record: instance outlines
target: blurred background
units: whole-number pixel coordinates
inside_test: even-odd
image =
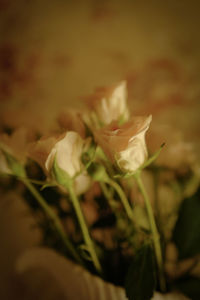
[[[179,130],[186,140],[193,145],[198,156],[200,149],[199,131],[200,125],[200,54],[199,17],[200,5],[198,0],[186,1],[164,1],[154,0],[150,1],[128,0],[79,0],[75,1],[67,0],[58,0],[54,1],[44,0],[0,0],[0,130],[24,126],[40,126],[46,131],[53,126],[53,122],[60,111],[69,106],[84,107],[84,98],[99,86],[108,86],[123,80],[127,81],[129,104],[134,114],[153,114],[153,127],[158,127],[162,124],[168,125],[175,130]],[[34,223],[30,215],[25,220],[22,216],[27,214],[27,206],[11,192],[1,199],[0,208],[1,237],[0,258],[0,299],[17,299],[21,284],[16,277],[14,270],[14,263],[17,256],[30,246],[37,245],[39,238],[38,230],[29,232]]]

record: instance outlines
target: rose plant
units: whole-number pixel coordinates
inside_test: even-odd
[[[47,252],[47,262],[40,258],[40,250],[27,254],[18,261],[17,266],[19,273],[26,272],[33,263],[45,265],[59,280],[63,280],[62,271],[67,282],[71,282],[66,270],[71,269],[75,281],[77,271],[77,289],[71,286],[66,288],[72,295],[79,295],[78,282],[80,278],[80,286],[86,279],[86,285],[81,299],[96,299],[100,284],[104,294],[98,294],[99,299],[128,299],[132,300],[167,299],[176,299],[178,291],[195,300],[200,297],[199,284],[200,224],[198,216],[200,211],[199,196],[199,174],[194,166],[190,167],[190,158],[184,163],[189,166],[182,172],[156,159],[162,157],[162,146],[148,156],[148,146],[146,138],[153,116],[131,116],[127,104],[127,96],[126,83],[123,81],[113,87],[97,89],[94,95],[90,96],[86,116],[71,110],[60,115],[57,119],[58,123],[57,132],[46,137],[35,138],[19,151],[25,159],[21,159],[11,142],[13,135],[0,142],[0,169],[2,174],[15,177],[23,183],[29,197],[25,197],[31,208],[30,196],[36,207],[38,222],[43,234],[43,245],[48,246],[74,262],[69,262],[51,250],[41,250],[43,258]],[[163,214],[163,203],[177,201],[173,208]],[[62,265],[60,273],[50,267],[52,260],[55,265]],[[169,219],[173,215],[172,225],[168,226]],[[145,178],[151,178],[151,186]],[[69,293],[63,290],[63,294],[69,297]],[[89,292],[88,282],[90,281],[92,285]],[[124,288],[114,287],[111,283]],[[167,228],[162,228],[165,221]],[[75,264],[82,265],[76,269]],[[165,142],[164,135],[161,143]],[[97,275],[100,279],[90,274]]]

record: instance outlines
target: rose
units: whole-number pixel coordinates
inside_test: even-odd
[[[78,133],[69,130],[66,134],[59,137],[50,137],[46,139],[42,139],[32,146],[29,152],[31,157],[39,163],[43,168],[46,173],[51,176],[53,175],[53,168],[56,158],[56,163],[59,168],[66,172],[69,177],[74,179],[74,185],[76,193],[80,194],[84,192],[89,188],[91,181],[87,173],[84,169],[84,166],[81,160],[82,154],[88,149],[89,145],[89,140],[84,140],[80,137]]]
[[[56,155],[56,160],[59,167],[65,171],[71,177],[75,176],[75,175],[81,171],[82,164],[81,164],[80,160],[84,144],[82,139],[80,137],[76,132],[70,132],[70,131],[66,133],[66,134],[62,139],[55,144],[47,158],[45,165],[46,169],[50,172],[52,168],[54,161]]]
[[[127,105],[127,92],[126,83],[127,82],[123,81],[118,84],[109,88],[100,88],[96,89],[95,93],[89,97],[88,98],[88,104],[89,106],[93,111],[100,124],[105,125],[110,124],[113,120],[120,121],[125,121],[129,118],[129,113]]]
[[[45,163],[49,154],[56,143],[62,137],[60,136],[51,136],[49,137],[43,137],[39,140],[29,145],[28,156],[32,159],[37,162],[44,171],[45,173],[49,173],[48,172],[45,166]]]
[[[57,121],[60,127],[68,131],[74,131],[79,133],[82,138],[85,138],[85,127],[83,121],[81,117],[81,113],[77,110],[73,109],[68,109],[63,111],[58,115]]]
[[[11,135],[3,134],[0,137],[0,171],[1,173],[12,174],[19,176],[24,176],[25,174],[23,169],[26,162],[27,154],[28,144],[35,139],[35,136],[32,131],[28,130],[24,128],[17,128]]]
[[[125,172],[131,173],[137,170],[144,162],[147,158],[148,155],[145,140],[145,134],[149,127],[150,123],[152,119],[151,115],[147,117],[137,117],[133,118],[128,122],[121,126],[118,126],[115,122],[106,127],[95,131],[94,133],[96,141],[102,148],[107,155],[113,163],[115,162],[122,171]]]

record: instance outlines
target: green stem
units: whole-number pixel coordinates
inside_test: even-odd
[[[96,269],[98,273],[102,273],[101,265],[100,264],[97,255],[95,251],[94,245],[90,236],[87,225],[82,212],[79,201],[74,191],[72,184],[70,184],[70,185],[65,188],[67,188],[74,207],[74,209],[76,213],[80,227],[81,228],[84,240],[88,248],[88,250],[91,256],[91,258]]]
[[[83,263],[80,257],[77,253],[74,247],[67,237],[64,231],[61,223],[59,219],[54,212],[48,205],[45,200],[36,189],[32,184],[27,178],[22,178],[20,179],[29,190],[35,198],[42,208],[47,216],[52,220],[55,227],[60,237],[67,249],[70,253],[74,259],[82,265],[83,265]]]
[[[105,183],[103,182],[99,182],[101,188],[106,199],[109,201],[110,197],[110,193],[107,188]]]
[[[136,181],[138,185],[140,191],[143,196],[145,203],[149,220],[151,232],[152,233],[154,249],[155,251],[156,259],[158,267],[159,275],[160,287],[163,292],[166,290],[166,286],[164,274],[163,265],[163,260],[161,247],[160,242],[160,238],[159,233],[157,229],[153,212],[150,201],[145,189],[139,173],[138,172],[135,176]]]
[[[154,191],[155,207],[155,214],[157,218],[158,224],[160,224],[159,206],[158,199],[159,198],[158,195],[158,189],[157,187],[159,183],[159,170],[155,170],[153,173],[153,183]]]
[[[107,182],[107,183],[115,189],[119,196],[126,212],[129,218],[129,219],[133,221],[134,217],[133,216],[133,211],[131,205],[130,205],[128,200],[124,192],[119,184],[110,178],[109,178]]]
[[[118,203],[116,203],[116,202],[113,198],[111,191],[109,191],[109,190],[105,183],[103,182],[99,182],[101,188],[105,198],[106,198],[107,201],[116,217],[117,219],[119,215],[117,207],[118,207]]]

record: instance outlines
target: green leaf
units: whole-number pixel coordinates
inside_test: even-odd
[[[144,245],[138,252],[133,259],[133,260],[129,268],[125,281],[125,286],[126,294],[129,300],[147,300],[151,299],[152,296],[155,289],[156,284],[155,267],[154,256],[152,247],[149,245]]]
[[[182,259],[190,257],[200,253],[200,187],[198,190],[192,197],[184,199],[181,206],[178,219],[174,229],[173,235],[173,239],[178,249],[179,253],[179,259]]]
[[[180,290],[180,291],[188,297],[193,300],[199,300],[200,298],[200,279],[192,277],[186,277],[188,278],[183,278],[178,280],[175,284],[176,289]]]
[[[8,165],[13,174],[14,175],[18,177],[22,177],[22,178],[26,177],[26,173],[24,167],[17,159],[7,152],[2,150],[2,151],[4,154]]]
[[[70,186],[71,186],[73,180],[68,174],[68,173],[58,166],[57,161],[55,156],[53,167],[53,173],[56,180],[59,184],[65,187]]]
[[[144,163],[139,169],[141,170],[147,167],[153,163],[159,156],[162,150],[165,145],[165,143],[163,143],[157,151],[146,161]]]

